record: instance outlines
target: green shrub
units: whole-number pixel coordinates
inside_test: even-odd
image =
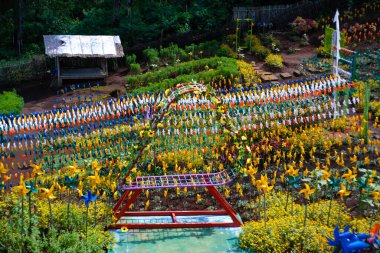
[[[318,56],[321,57],[328,57],[329,55],[329,54],[326,50],[324,46],[319,46],[321,47],[318,47],[316,51]]]
[[[235,34],[230,34],[226,36],[226,44],[233,48],[237,47],[236,46],[236,34],[234,33]]]
[[[159,53],[161,60],[169,64],[171,64],[175,63],[177,59],[180,59],[181,61],[185,61],[189,58],[185,51],[183,49],[179,48],[177,44],[170,44],[169,47],[161,48]]]
[[[216,54],[221,57],[229,57],[236,58],[236,55],[232,49],[226,44],[222,44],[219,49],[218,49]]]
[[[148,48],[144,50],[143,49],[143,54],[148,64],[157,64],[159,61],[159,53],[157,49],[152,48]]]
[[[251,51],[254,55],[260,59],[264,59],[269,55],[271,51],[267,48],[260,44],[257,44],[252,47]]]
[[[128,67],[130,67],[132,63],[133,64],[136,63],[136,55],[134,54],[130,55],[127,55],[125,58],[125,62]]]
[[[5,115],[16,114],[20,114],[24,106],[24,101],[23,97],[19,96],[15,91],[4,91],[0,96],[0,113]]]
[[[266,34],[268,35],[263,36],[261,40],[262,44],[267,47],[272,48],[272,51],[274,52],[277,50],[274,50],[275,48],[280,49],[281,45],[280,41],[277,39],[271,34]]]
[[[265,59],[265,64],[270,67],[275,68],[282,68],[283,66],[283,59],[281,55],[273,54],[269,54]]]
[[[256,45],[261,45],[261,42],[259,38],[255,35],[253,35],[247,34],[244,39],[244,43],[247,48],[249,48],[250,44],[250,37],[251,39],[251,48]]]
[[[199,44],[198,46],[198,50],[197,54],[198,54],[203,57],[212,57],[216,55],[217,51],[219,48],[219,42],[215,40],[210,40],[212,41],[207,41]]]
[[[134,63],[130,65],[131,71],[130,69],[131,74],[136,75],[136,74],[140,74],[141,73],[141,69],[140,64],[136,63]]]

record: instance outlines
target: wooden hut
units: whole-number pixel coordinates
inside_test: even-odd
[[[50,57],[55,58],[55,70],[57,78],[57,83],[59,87],[62,85],[62,81],[66,79],[104,79],[108,76],[107,63],[107,58],[116,58],[125,56],[123,50],[119,36],[94,36],[72,35],[44,35],[45,53]]]

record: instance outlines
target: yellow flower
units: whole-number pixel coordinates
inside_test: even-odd
[[[121,230],[121,232],[128,232],[128,228],[126,227],[122,227]]]
[[[157,126],[159,128],[163,128],[164,126],[162,123],[158,123]]]
[[[247,137],[245,136],[243,136],[241,137],[242,141],[246,141],[247,139]]]
[[[371,164],[370,163],[370,159],[367,155],[364,160],[364,164],[367,165]]]
[[[148,133],[148,135],[151,139],[154,135],[154,132],[150,130]]]
[[[337,195],[339,195],[341,200],[344,200],[342,199],[346,196],[349,196],[350,194],[350,192],[348,191],[346,191],[346,186],[342,184],[341,185],[341,190],[338,191]]]
[[[305,184],[305,189],[303,189],[298,193],[303,194],[304,194],[306,199],[308,200],[310,199],[310,195],[314,193],[315,191],[315,189],[310,189],[309,185],[306,182]]]

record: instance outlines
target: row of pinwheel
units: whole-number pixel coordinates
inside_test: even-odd
[[[154,113],[156,109],[155,105],[159,105],[164,95],[151,95],[145,94],[140,97],[124,98],[103,103],[89,104],[85,106],[74,107],[61,110],[54,110],[49,112],[37,113],[30,115],[24,115],[16,117],[3,117],[0,121],[0,129],[4,135],[9,135],[29,133],[46,130],[57,130],[67,127],[75,127],[82,128],[86,125],[99,124],[106,121],[118,119],[123,116],[125,123],[136,121],[136,116],[138,120],[148,120]],[[249,93],[233,94],[227,93],[226,97],[223,101],[229,103],[237,104],[241,102],[253,104],[259,104],[277,102],[308,96],[309,97],[321,94],[331,93],[333,90],[337,90],[349,88],[352,84],[347,84],[344,80],[338,81],[336,77],[329,76],[307,82],[307,81],[279,87],[272,87],[258,90],[254,90]],[[192,98],[179,100],[173,107],[178,105],[183,109],[191,107],[198,107],[204,104],[210,107],[211,101],[195,94]]]
[[[275,104],[269,107],[268,104],[260,107],[257,106],[251,110],[248,105],[248,111],[243,108],[235,113],[235,119],[241,116],[241,113],[253,114],[257,122],[248,122],[240,127],[240,129],[253,129],[269,127],[280,124],[298,124],[322,119],[326,117],[326,113],[322,113],[320,109],[321,105],[317,105],[320,113],[313,115],[312,112],[316,111],[315,103],[319,101],[320,104],[328,98],[322,95],[315,99],[303,98],[295,103],[287,103]],[[32,150],[34,145],[33,139],[35,140],[37,148],[42,146],[41,143],[48,146],[61,140],[55,138],[60,135],[67,140],[67,136],[72,139],[74,135],[81,135],[81,133],[86,137],[88,136],[86,131],[71,131],[70,128],[65,129],[44,132],[43,136],[40,134],[29,140],[24,141],[20,140],[12,143],[2,144],[3,157],[14,158],[14,153],[19,150],[23,151],[23,157],[27,159],[29,150],[29,156],[32,155],[36,156],[38,152],[39,154],[43,149],[39,148],[39,152],[34,149],[34,154]],[[218,129],[214,127],[210,128],[204,127],[193,127],[200,123],[203,125],[207,123],[213,124],[212,118],[213,114],[209,114],[207,120],[205,114],[197,114],[201,117],[195,117],[191,114],[184,114],[180,120],[172,116],[167,121],[166,128],[161,131],[162,135],[173,133],[177,135],[181,133],[188,134],[206,134],[210,132],[217,133]],[[343,107],[348,107],[344,100],[340,110],[335,110],[333,115],[330,111],[327,117],[335,117],[346,113]],[[138,130],[145,122],[135,121],[139,123],[130,125],[127,131]],[[180,121],[182,126],[182,131],[173,129],[167,129],[168,126],[173,124],[178,125]],[[277,118],[275,122],[266,121],[263,114],[270,115],[266,118]],[[341,106],[339,102],[331,104],[329,108],[327,105],[326,109],[333,109],[334,106]],[[98,133],[101,130],[93,131],[94,128],[88,127],[88,131]],[[269,112],[268,108],[274,108],[275,106],[279,110]],[[315,105],[305,109],[306,105],[313,103]],[[358,101],[348,100],[348,105]],[[296,117],[281,118],[281,117],[295,115]],[[283,110],[289,109],[289,113]],[[183,119],[184,117],[189,116],[188,119]],[[297,112],[304,112],[304,115]],[[184,124],[190,127],[183,127]],[[254,119],[251,115],[249,118]],[[306,111],[310,111],[309,115]],[[82,125],[82,130],[84,129]]]

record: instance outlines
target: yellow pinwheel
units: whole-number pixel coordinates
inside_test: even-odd
[[[3,163],[1,161],[0,164],[0,174],[5,174],[10,170],[5,168]]]
[[[103,167],[97,163],[99,162],[95,159],[92,163],[91,165],[93,170],[97,172],[98,171]]]
[[[312,195],[315,191],[315,189],[310,189],[310,187],[306,182],[305,184],[305,188],[303,189],[298,193],[303,194],[304,194],[306,199],[309,200],[310,200],[310,195]]]
[[[76,162],[74,160],[73,165],[67,166],[63,168],[65,169],[69,169],[70,171],[70,177],[71,177],[75,176],[73,175],[80,172],[80,170],[77,166]]]
[[[257,186],[258,190],[262,190],[264,194],[268,193],[269,191],[273,189],[273,186],[269,186],[268,184],[268,180],[267,175],[261,175],[259,180],[255,181],[257,182]]]
[[[289,169],[285,171],[285,175],[288,174],[293,177],[296,177],[298,175],[299,169],[295,170],[293,166],[289,164],[288,167]]]
[[[200,203],[202,200],[201,195],[199,194],[197,194],[196,199],[196,203]]]
[[[357,175],[355,173],[354,175],[351,169],[348,169],[348,172],[342,175],[342,178],[345,178],[348,184],[349,183],[350,183],[352,179],[355,179]]]
[[[22,197],[26,195],[30,190],[26,188],[25,181],[24,183],[23,177],[24,177],[22,173],[20,176],[20,181],[19,186],[16,186],[12,188],[12,191],[16,193]]]
[[[371,192],[371,196],[372,195],[374,200],[376,201],[380,201],[380,188],[376,191]]]
[[[341,200],[343,201],[343,198],[350,195],[350,192],[346,190],[346,186],[342,184],[341,183],[341,188],[337,193],[337,195],[339,195]]]
[[[95,170],[94,176],[88,176],[87,178],[90,182],[92,188],[94,188],[101,183],[101,180],[98,174],[98,172],[99,171]]]
[[[39,189],[41,193],[41,198],[46,199],[47,199],[51,200],[56,198],[57,197],[53,195],[55,185],[53,183],[52,186],[51,185],[50,189],[45,188],[41,188]]]
[[[41,172],[42,164],[30,164],[30,165],[32,168],[33,169],[32,172],[31,176],[34,177],[41,175],[42,175],[46,172],[42,171]]]

